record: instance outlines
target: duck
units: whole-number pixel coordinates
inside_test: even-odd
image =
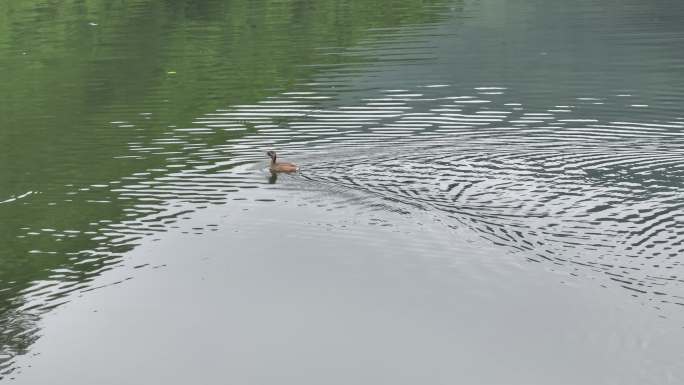
[[[267,154],[271,159],[270,168],[269,166],[271,172],[276,173],[282,172],[286,173],[290,173],[295,172],[299,170],[299,168],[296,164],[283,162],[276,162],[276,155],[275,151],[268,151]]]

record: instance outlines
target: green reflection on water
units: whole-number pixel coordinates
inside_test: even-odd
[[[351,59],[338,55],[322,55],[320,48],[347,47],[372,34],[374,29],[437,21],[443,1],[400,0],[388,1],[150,1],[55,1],[11,0],[0,3],[0,147],[0,304],[1,343],[8,356],[23,351],[32,340],[33,314],[59,303],[59,298],[52,298],[38,309],[20,309],[33,293],[24,292],[38,281],[65,281],[84,282],[111,262],[99,259],[82,263],[79,251],[97,247],[98,243],[87,232],[103,220],[121,222],[136,202],[120,199],[107,183],[167,163],[168,153],[127,157],[131,141],[146,144],[168,131],[170,126],[186,126],[203,113],[231,105],[255,102],[310,78],[317,69],[307,64],[342,64]],[[225,132],[210,137],[218,144],[240,133]],[[57,237],[50,229],[70,230],[74,237]]]

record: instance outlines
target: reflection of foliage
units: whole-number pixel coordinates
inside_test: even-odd
[[[33,318],[18,310],[22,306],[21,293],[35,282],[53,275],[56,267],[66,268],[69,273],[57,274],[59,281],[85,283],[111,262],[92,258],[85,264],[79,251],[101,247],[91,234],[106,219],[117,223],[126,219],[136,201],[120,199],[110,187],[93,188],[151,168],[164,167],[167,155],[147,153],[131,158],[117,158],[129,154],[132,141],[147,145],[170,132],[169,126],[185,126],[202,113],[240,103],[252,103],[311,77],[316,69],[305,64],[341,64],[352,59],[343,55],[322,55],[319,48],[341,49],[369,36],[369,30],[435,20],[440,0],[334,0],[304,0],[288,2],[268,0],[134,0],[119,2],[100,0],[7,0],[0,3],[0,80],[4,91],[0,95],[0,201],[29,192],[33,194],[11,203],[0,204],[0,300],[1,350],[11,355],[21,352],[32,340]],[[236,133],[219,131],[202,139],[217,145]],[[106,250],[113,255],[126,248]]]
[[[2,350],[0,350],[0,379],[5,375],[9,374],[12,370],[11,366],[13,357],[17,355],[26,353],[31,344],[39,337],[36,335],[38,315],[30,311],[24,311],[10,310],[5,312],[0,320],[0,346]]]

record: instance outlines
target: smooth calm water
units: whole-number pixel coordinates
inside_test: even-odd
[[[663,384],[684,382],[684,128],[684,3],[678,0],[554,1],[152,1],[8,1],[0,4],[0,365],[3,379],[24,383],[277,383],[430,383]],[[271,176],[265,169],[269,148],[303,168],[297,175]]]

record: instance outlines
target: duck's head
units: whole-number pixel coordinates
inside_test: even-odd
[[[276,156],[276,155],[275,151],[268,151],[267,154],[271,159],[275,160]]]

